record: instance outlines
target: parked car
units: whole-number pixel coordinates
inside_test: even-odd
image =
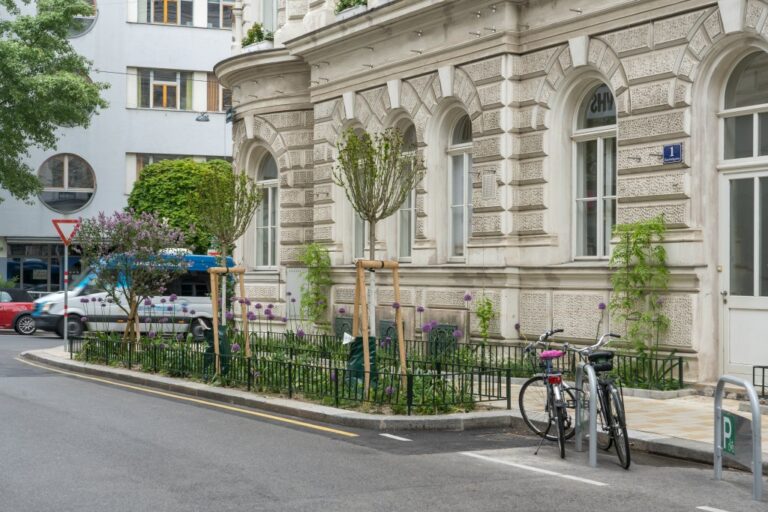
[[[20,289],[7,288],[5,289],[0,289],[0,328],[5,329],[13,328],[18,334],[25,335],[32,335],[36,330],[35,321],[31,314],[34,307],[34,303],[32,298],[28,292]]]
[[[55,332],[61,337],[63,336],[63,322],[61,314],[50,314],[51,308],[59,308],[63,314],[63,305],[65,292],[60,291],[47,294],[34,300],[34,308],[32,312],[36,327],[44,331]],[[71,285],[67,294],[70,308],[80,295],[93,294],[104,290],[99,282],[95,274],[89,269],[82,274],[81,278]]]

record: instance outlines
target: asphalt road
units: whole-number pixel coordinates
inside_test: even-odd
[[[23,363],[15,358],[24,350],[52,346],[61,341],[45,336],[21,337],[0,332],[0,512],[63,511],[358,511],[564,511],[613,510],[622,512],[720,510],[731,512],[768,510],[768,504],[751,502],[751,475],[727,470],[724,482],[713,482],[711,467],[634,453],[631,471],[619,469],[612,454],[601,455],[598,469],[586,466],[586,455],[570,448],[565,461],[558,458],[554,444],[547,444],[534,456],[536,440],[520,431],[480,431],[435,433],[413,432],[387,437],[375,432],[305,422],[297,418],[257,416],[256,411],[219,407],[61,373]]]

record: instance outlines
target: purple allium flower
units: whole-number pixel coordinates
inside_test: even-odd
[[[195,315],[196,313],[197,312],[193,309],[188,312],[192,315]]]
[[[99,305],[103,308],[107,306],[107,304],[103,302]]]
[[[270,313],[269,315],[266,315],[267,320],[270,321],[274,320],[275,316]]]
[[[182,307],[182,312],[184,313],[188,313],[189,309],[185,306],[186,307]]]
[[[268,308],[264,310],[264,314],[267,316],[271,316],[272,315],[272,311],[271,308]]]
[[[267,309],[273,309],[274,307],[274,305],[272,304],[268,304],[267,307]]]
[[[96,302],[97,300],[97,298],[95,297],[91,297],[91,302]]]
[[[167,347],[168,346],[164,343],[160,343],[159,346],[160,350],[165,350]]]
[[[433,329],[437,327],[438,325],[438,324],[437,320],[432,320],[431,319],[430,324]]]
[[[291,298],[291,303],[295,303],[296,302],[296,298],[294,297]]]
[[[398,302],[393,302],[392,304],[392,308],[396,310],[400,308],[400,303]]]
[[[432,330],[432,326],[431,323],[428,322],[422,325],[422,331],[426,333],[428,333]]]
[[[149,331],[147,335],[149,339],[150,338],[151,339],[156,337],[156,332],[154,331]]]
[[[514,326],[515,330],[519,332],[521,327],[520,323],[516,323]]]
[[[169,297],[169,301],[171,302],[175,302],[178,298],[179,297],[175,294],[171,294]]]
[[[247,320],[252,321],[256,320],[257,317],[255,313],[250,311],[247,314]]]
[[[87,316],[82,316],[81,318],[81,322],[83,323],[87,322],[88,318]]]
[[[282,322],[286,323],[288,322],[288,318],[286,317],[282,317]]]
[[[106,302],[111,303],[113,303],[113,301],[112,297],[107,297]]]
[[[170,321],[168,317],[163,317],[158,321],[161,323],[168,323]]]
[[[238,343],[235,343],[231,345],[231,350],[234,354],[235,353],[239,352],[241,347],[240,346]]]
[[[601,311],[606,309],[606,304],[604,302],[600,302],[598,305],[598,309],[601,310]]]
[[[344,307],[340,307],[338,311],[340,315],[341,314],[345,314],[346,313],[346,309]]]
[[[286,294],[287,297],[291,297],[292,296],[292,292],[291,291],[287,291]]]
[[[230,302],[234,302],[233,303],[238,301],[239,300],[238,297],[234,296],[230,299],[232,301]]]
[[[380,345],[383,348],[388,348],[391,344],[392,339],[390,336],[386,336],[381,340]]]
[[[161,298],[160,302],[163,304],[165,304],[167,302],[166,298],[162,297],[164,298]]]
[[[305,332],[302,328],[298,329],[296,333],[297,337],[301,339],[305,336]]]
[[[472,301],[472,296],[470,293],[466,293],[463,298],[463,299],[465,302],[469,302]]]
[[[183,333],[178,333],[176,336],[176,340],[180,342],[184,340],[184,337]]]
[[[419,305],[416,309],[417,313],[422,313],[426,310],[425,309],[423,306]]]
[[[99,297],[98,300],[99,303],[103,303],[104,302],[104,298],[103,297]]]
[[[254,378],[259,378],[261,374],[260,371],[255,370],[251,372]]]
[[[143,302],[144,305],[147,306],[151,306],[152,304],[152,302],[150,298],[145,298]]]
[[[225,317],[227,320],[231,320],[234,319],[234,315],[232,312],[228,311],[225,313]]]
[[[387,386],[385,389],[385,393],[387,396],[391,396],[394,392],[394,390],[392,386]]]
[[[457,329],[452,332],[452,336],[456,339],[459,339],[463,337],[463,332],[459,329]]]
[[[82,303],[86,303],[90,302],[88,298],[83,297],[83,298],[80,299],[81,304]]]
[[[174,307],[169,305],[170,306],[167,306],[166,310],[169,311],[173,311],[174,309]]]
[[[256,303],[254,306],[255,309],[258,310],[262,309],[262,304],[260,303]]]
[[[331,371],[330,375],[330,379],[333,383],[334,382],[337,380],[337,376],[336,371]]]
[[[243,304],[243,306],[246,302],[245,299],[241,298],[238,300],[239,304]]]
[[[658,298],[656,302],[657,306],[661,306],[663,304],[663,300],[662,298]]]
[[[245,301],[245,305],[250,307],[251,303],[250,299],[246,298]]]
[[[146,317],[143,319],[143,323],[150,323],[151,321],[152,320],[148,317]]]

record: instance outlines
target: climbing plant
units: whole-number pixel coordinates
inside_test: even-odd
[[[317,326],[323,323],[328,305],[328,292],[332,283],[330,258],[326,248],[316,243],[312,243],[305,246],[298,258],[306,267],[301,293],[301,317],[310,320]]]
[[[490,298],[484,296],[477,301],[475,313],[478,319],[479,329],[483,342],[483,343],[487,343],[489,335],[489,328],[491,320],[495,317],[495,313],[493,303]]]
[[[662,215],[649,220],[615,226],[613,235],[619,239],[610,258],[610,266],[614,270],[611,278],[613,289],[610,310],[615,319],[625,324],[627,339],[638,352],[643,352],[659,343],[659,338],[669,327],[669,319],[662,311],[663,301],[662,296],[668,287],[669,271],[667,264],[667,255],[663,243],[666,226]]]

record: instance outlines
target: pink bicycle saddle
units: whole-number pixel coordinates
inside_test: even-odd
[[[547,351],[542,351],[539,355],[540,359],[545,360],[550,360],[559,358],[563,356],[564,354],[565,353],[559,350],[545,350]]]

